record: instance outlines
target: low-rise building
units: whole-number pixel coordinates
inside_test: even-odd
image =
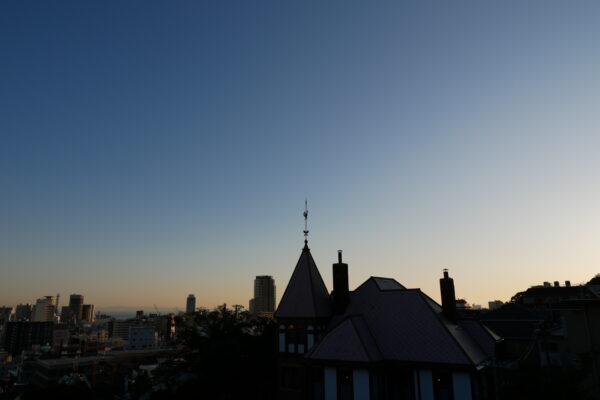
[[[154,327],[146,326],[130,326],[127,344],[127,349],[153,349],[157,347],[158,338],[156,330]]]

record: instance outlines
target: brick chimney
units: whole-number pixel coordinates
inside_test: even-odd
[[[338,250],[338,263],[333,264],[333,293],[332,291],[334,309],[334,313],[339,314],[343,313],[348,305],[349,297],[348,272],[348,264],[342,263],[342,250]]]
[[[442,305],[442,312],[446,317],[452,321],[455,321],[457,316],[456,307],[456,302],[454,284],[453,279],[449,277],[448,270],[444,268],[443,273],[443,278],[440,279],[440,285]]]

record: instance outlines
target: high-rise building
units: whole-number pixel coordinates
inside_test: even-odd
[[[30,304],[18,304],[16,307],[15,315],[14,317],[14,321],[18,322],[25,321],[30,321],[32,316],[32,308],[34,307]]]
[[[53,322],[49,321],[41,321],[39,322],[9,322],[6,326],[6,333],[4,343],[4,347],[10,354],[15,355],[19,354],[23,350],[27,351],[31,349],[32,345],[44,345],[52,342]]]
[[[75,314],[74,313],[72,309],[68,306],[63,306],[61,309],[61,322],[67,324],[76,324]]]
[[[275,300],[276,288],[272,276],[264,275],[262,276],[256,276],[254,283],[254,299],[250,302],[253,314],[258,315],[268,313],[272,314],[275,310]]]
[[[249,313],[253,315],[257,314],[256,313],[255,308],[255,299],[253,298],[249,300]]]
[[[79,294],[71,294],[70,297],[69,302],[69,306],[74,314],[77,321],[81,321],[82,320],[82,316],[84,299],[83,295]]]
[[[37,322],[41,322],[52,321],[54,317],[55,311],[55,305],[53,296],[44,296],[46,297],[37,300],[33,308],[31,321]]]
[[[83,321],[92,322],[94,321],[94,305],[92,304],[84,304],[82,307],[82,316],[81,320]]]
[[[189,294],[187,298],[186,305],[186,313],[192,313],[196,311],[196,299],[194,294]]]
[[[0,306],[0,325],[2,325],[8,322],[10,322],[14,320],[14,309],[15,308],[11,307],[2,306],[1,308]]]
[[[14,309],[15,308],[11,307],[2,306],[1,308],[0,306],[0,347],[3,346],[4,341],[4,337],[6,328],[6,324],[13,321],[14,319]]]

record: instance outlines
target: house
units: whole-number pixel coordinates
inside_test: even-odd
[[[372,399],[487,399],[494,389],[491,365],[499,337],[475,320],[462,318],[457,312],[453,281],[446,269],[440,283],[442,298],[441,306],[419,289],[408,289],[392,278],[371,277],[353,291],[348,288],[348,265],[342,262],[342,253],[338,252],[338,262],[333,265],[333,292],[329,292],[321,276],[306,241],[275,315],[278,326],[278,399],[321,399],[325,400]]]

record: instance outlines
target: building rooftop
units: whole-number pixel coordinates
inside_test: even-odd
[[[350,294],[349,304],[344,314],[333,319],[332,328],[318,344],[306,356],[311,359],[365,362],[384,360],[423,363],[434,363],[470,366],[477,366],[492,356],[498,338],[476,321],[464,321],[452,322],[443,315],[441,307],[434,301],[418,289],[406,289],[393,279],[371,277]]]
[[[330,317],[332,311],[329,293],[321,276],[314,260],[306,243],[280,302],[275,313],[276,318],[317,319]]]

